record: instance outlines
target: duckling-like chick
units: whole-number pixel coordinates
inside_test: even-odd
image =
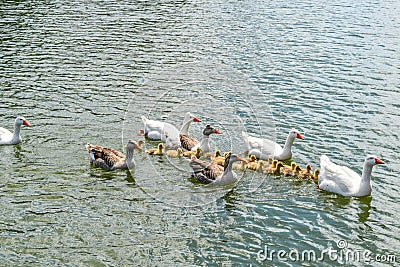
[[[259,161],[257,161],[257,159],[255,155],[250,155],[247,161],[247,165],[246,167],[247,169],[256,170],[260,168],[261,167],[263,167],[259,165]],[[261,165],[263,165],[262,163]]]
[[[313,177],[313,173],[311,172],[312,168],[310,164],[307,164],[306,167],[306,169],[301,171],[300,172],[298,176],[299,178],[306,179],[312,179]]]
[[[215,164],[219,165],[224,166],[225,162],[225,157],[221,155],[221,154],[220,150],[216,150],[215,154],[212,160],[213,164]]]
[[[278,175],[281,174],[281,168],[285,165],[281,162],[279,162],[277,163],[275,168],[271,168],[269,174],[274,174]]]
[[[198,147],[197,146],[196,151],[187,151],[183,152],[183,155],[186,157],[192,157],[190,156],[194,155],[198,158],[200,158],[202,154],[202,151],[200,147]]]
[[[241,161],[240,165],[239,163],[235,163],[232,165],[232,169],[237,170],[244,170],[246,167],[247,162],[245,161]]]
[[[274,169],[275,170],[278,163],[278,160],[273,160],[271,165],[264,168],[263,172],[266,173],[273,173]]]
[[[142,146],[145,142],[144,140],[143,140],[138,140],[137,144],[140,149],[141,152]]]
[[[320,169],[316,169],[314,172],[313,177],[314,180],[318,180],[319,175],[320,173]]]
[[[301,167],[297,165],[292,175],[292,177],[297,177],[298,179],[301,171],[302,171]]]
[[[295,169],[297,165],[295,162],[291,162],[291,165],[290,166],[286,165],[282,168],[281,167],[281,171],[282,175],[287,176],[291,176],[295,170]]]
[[[150,149],[146,150],[146,154],[147,153],[150,155],[163,155],[164,153],[163,148],[164,150],[164,146],[163,143],[159,143],[157,147],[157,148]]]
[[[167,156],[172,157],[181,157],[183,155],[183,151],[182,148],[178,148],[177,150],[167,150],[166,152]]]

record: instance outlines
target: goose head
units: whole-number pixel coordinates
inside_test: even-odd
[[[303,140],[304,140],[304,138],[300,133],[299,131],[293,128],[289,133],[289,137],[290,135],[291,139],[295,140],[293,139],[297,138]]]
[[[27,126],[31,126],[30,124],[24,117],[20,116],[16,118],[15,121],[15,125],[19,126],[23,125]]]
[[[225,160],[224,169],[226,169],[229,164],[237,161],[246,161],[246,160],[242,158],[235,154],[230,153],[232,152],[227,152],[229,153],[227,154]]]
[[[129,140],[126,146],[126,150],[129,151],[134,151],[132,150],[137,149],[141,150],[141,146],[137,145],[139,144],[137,143],[133,140]]]
[[[221,132],[220,132],[215,128],[208,124],[203,131],[203,135],[209,136],[211,134],[221,134]]]
[[[373,155],[368,155],[365,160],[365,165],[368,165],[373,166],[377,164],[385,164],[385,162],[379,159],[377,156]]]
[[[200,120],[190,112],[188,112],[185,114],[184,121],[185,122],[201,122],[201,120]]]

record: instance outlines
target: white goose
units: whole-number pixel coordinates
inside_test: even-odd
[[[284,147],[283,148],[278,144],[272,140],[259,138],[251,136],[244,132],[241,133],[245,141],[248,151],[248,155],[255,155],[257,158],[266,160],[272,158],[279,160],[287,160],[291,159],[292,155],[291,149],[295,139],[304,139],[298,130],[292,129],[289,133]]]
[[[4,128],[0,127],[0,145],[12,145],[20,143],[22,140],[20,134],[21,125],[31,126],[29,122],[23,117],[18,117],[15,119],[14,128],[14,132],[12,133],[8,130]]]
[[[97,145],[89,144],[86,145],[86,149],[87,149],[89,153],[90,161],[92,163],[97,167],[99,167],[109,171],[116,170],[125,170],[133,168],[135,164],[133,157],[134,150],[136,149],[141,150],[142,141],[136,142],[132,140],[129,140],[126,146],[126,155],[119,151],[112,148],[108,148]]]
[[[141,133],[145,135],[147,138],[155,140],[160,140],[167,143],[167,137],[169,138],[168,143],[171,147],[173,146],[180,147],[180,142],[179,135],[180,131],[176,127],[169,123],[161,121],[147,119],[145,116],[141,116],[144,126],[144,130],[141,130]],[[181,130],[181,133],[183,130],[187,134],[189,126],[191,122],[202,122],[191,113],[187,112],[185,116]]]
[[[321,167],[320,172],[318,179],[318,185],[320,189],[331,192],[339,194],[345,196],[365,196],[370,195],[371,191],[371,181],[370,179],[373,166],[377,164],[384,164],[384,162],[377,157],[373,155],[367,156],[364,162],[364,168],[363,166],[362,177],[355,172],[347,167],[334,164],[330,160],[326,155],[322,155],[320,159],[320,163]]]
[[[204,183],[212,185],[226,185],[236,183],[238,180],[236,173],[232,169],[232,164],[237,161],[245,161],[244,159],[235,154],[229,153],[228,154],[225,160],[225,167],[219,166],[221,165],[216,165],[210,162],[199,160],[194,156],[189,164],[193,171],[193,177],[197,180]]]

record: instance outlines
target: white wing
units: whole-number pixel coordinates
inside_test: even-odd
[[[248,150],[251,151],[260,151],[257,153],[262,154],[258,157],[261,157],[261,155],[270,156],[278,155],[282,153],[283,149],[280,145],[275,142],[271,140],[259,138],[251,136],[244,132],[242,132],[242,135],[245,141]]]
[[[318,182],[321,189],[331,192],[340,194],[346,196],[354,195],[353,194],[358,191],[361,181],[361,177],[355,172],[347,167],[334,164],[330,160],[326,155],[321,155],[321,170]]]
[[[178,140],[179,142],[179,130],[174,126],[172,124],[160,121],[152,120],[148,119],[144,116],[142,116],[142,120],[144,125],[145,125],[145,133],[149,133],[148,137],[152,139],[160,139],[165,142],[166,140],[165,134],[168,136],[173,143],[177,143]]]
[[[13,134],[8,130],[4,128],[0,127],[0,142],[7,142],[11,140],[13,136]]]

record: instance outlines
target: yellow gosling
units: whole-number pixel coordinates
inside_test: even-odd
[[[192,157],[190,156],[194,155],[198,158],[200,158],[202,153],[202,151],[200,147],[198,147],[197,146],[196,151],[189,151],[183,152],[183,155],[186,157]]]
[[[298,177],[304,179],[312,179],[313,177],[313,173],[311,172],[312,168],[310,164],[307,164],[305,170],[300,171]]]
[[[264,173],[273,173],[274,169],[275,170],[278,163],[278,160],[273,160],[272,164],[269,166],[265,168],[264,169]]]
[[[255,156],[256,155],[250,155],[248,159],[247,160],[247,164],[246,168],[249,169],[253,170],[257,170],[257,169],[259,166],[259,164]]]
[[[320,173],[320,169],[316,169],[314,172],[313,177],[314,180],[318,180],[319,175]]]
[[[150,149],[146,150],[146,154],[147,153],[150,155],[162,155],[164,154],[163,147],[164,149],[164,145],[161,143],[159,143],[157,147],[157,148]]]
[[[299,167],[301,166],[296,166],[295,170],[292,175],[294,177],[295,177],[299,178],[300,172],[303,170]]]
[[[181,157],[183,155],[183,151],[182,148],[178,148],[177,150],[170,150],[166,151],[167,156],[176,158],[177,157]]]
[[[224,166],[225,161],[225,157],[222,156],[220,151],[218,150],[216,150],[215,154],[212,161],[213,163],[214,164]]]
[[[291,165],[289,166],[285,165],[281,170],[282,175],[287,176],[291,176],[295,170],[295,169],[297,165],[295,162],[291,162]]]
[[[278,162],[275,169],[274,169],[272,174],[277,174],[277,175],[281,174],[281,168],[285,165],[281,162]]]
[[[241,161],[240,165],[239,163],[237,163],[233,164],[232,167],[234,170],[244,170],[246,167],[246,163],[247,165],[246,161]]]

